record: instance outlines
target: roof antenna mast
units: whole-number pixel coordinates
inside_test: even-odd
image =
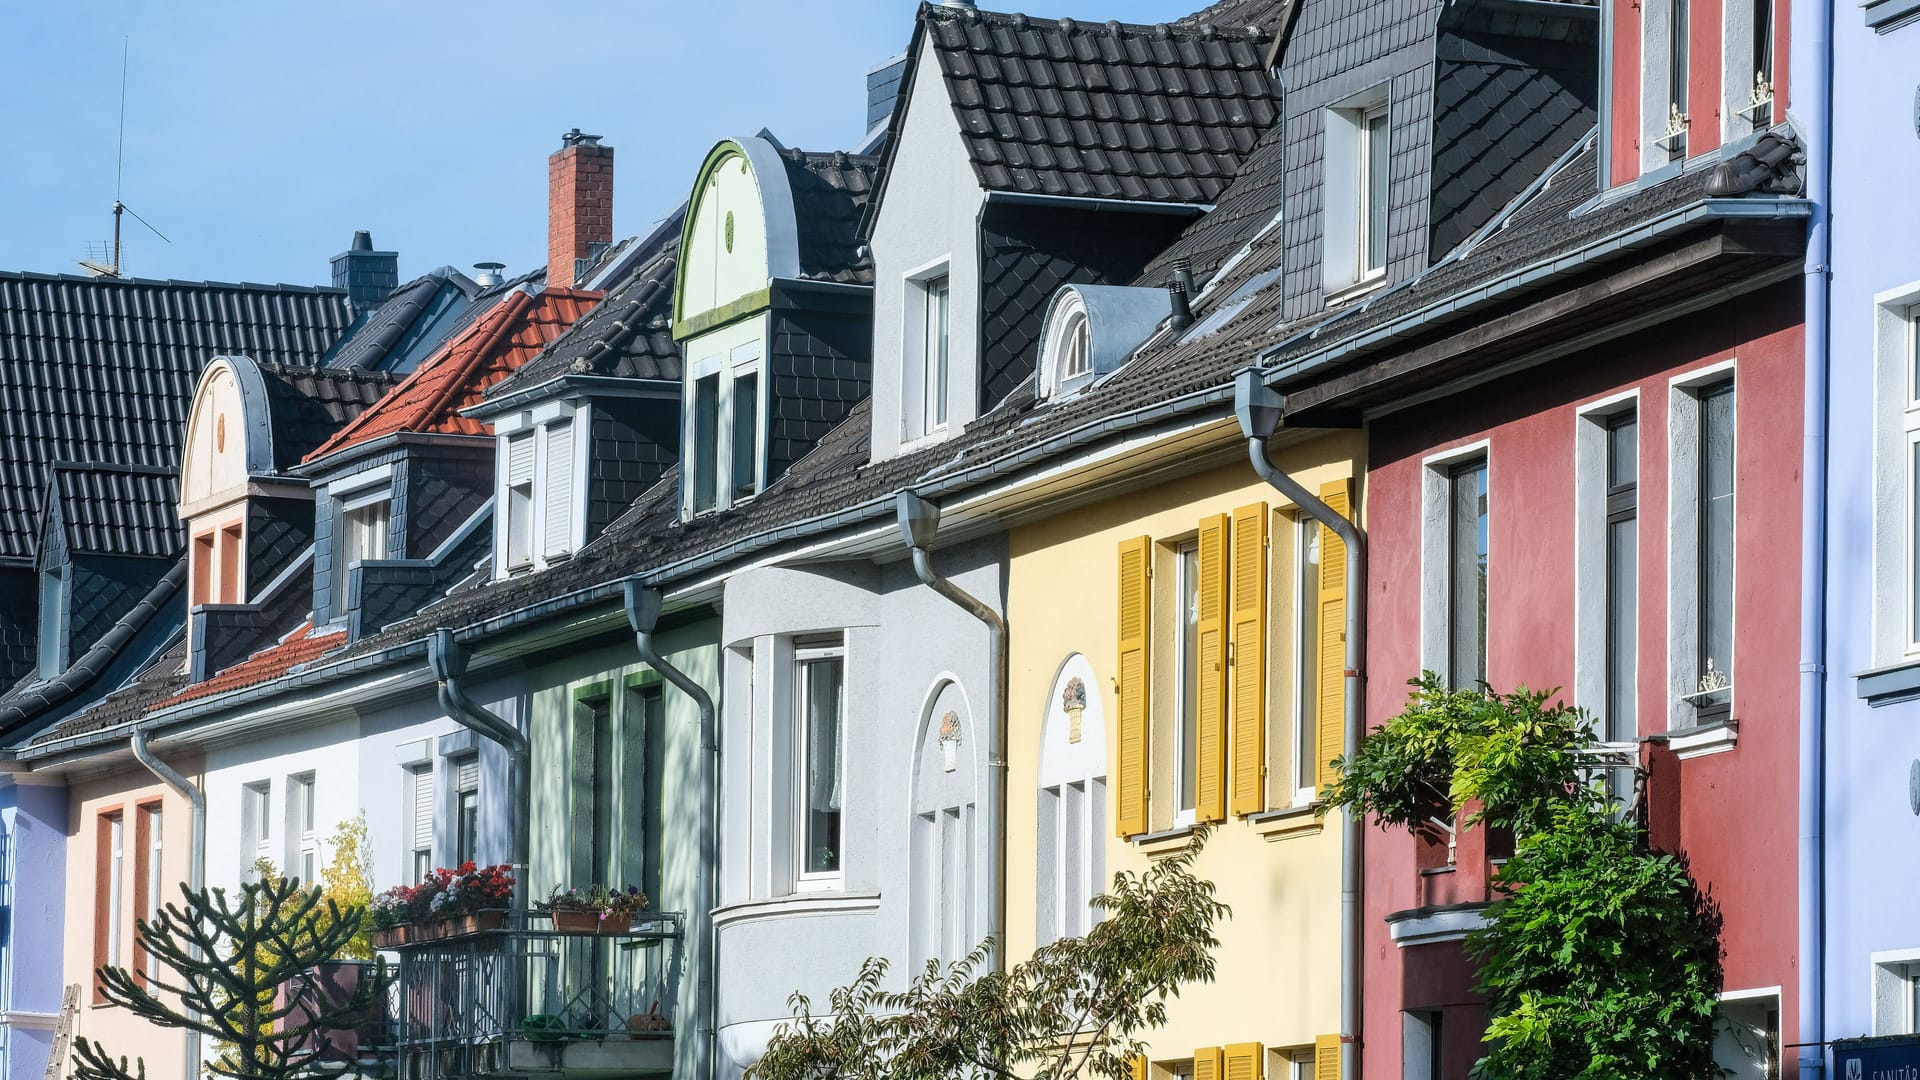
[[[123,37],[123,59],[116,161],[115,199],[113,205],[114,229],[110,252],[101,252],[110,260],[103,264],[98,258],[80,261],[81,266],[96,276],[122,277],[122,214],[129,214],[169,245],[170,239],[128,207],[121,201],[124,154],[124,139],[130,39]]]

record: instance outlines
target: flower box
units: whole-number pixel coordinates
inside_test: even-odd
[[[405,923],[371,931],[370,940],[373,947],[380,950],[391,949],[407,943],[410,939],[408,932],[409,928]]]

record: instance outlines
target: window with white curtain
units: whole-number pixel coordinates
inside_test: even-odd
[[[799,800],[796,825],[798,882],[801,889],[837,888],[843,876],[842,821],[844,799],[845,655],[841,645],[796,648],[794,682]]]

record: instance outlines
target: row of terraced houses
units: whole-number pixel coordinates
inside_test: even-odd
[[[1661,850],[1684,853],[1725,916],[1719,1060],[1734,1078],[1891,1076],[1920,1062],[1920,859],[1920,241],[1917,0],[1225,0],[1164,26],[1037,19],[952,1],[918,7],[904,53],[870,72],[862,143],[826,153],[723,132],[675,205],[621,210],[654,226],[615,234],[612,148],[575,128],[550,157],[549,262],[515,277],[442,268],[403,282],[397,255],[358,233],[321,287],[0,274],[0,1068],[6,1080],[64,1076],[49,1048],[70,1033],[143,1055],[153,1080],[187,1080],[210,1048],[138,1023],[98,993],[97,966],[145,964],[132,928],[182,882],[234,889],[262,860],[311,881],[339,822],[365,815],[376,890],[466,861],[512,864],[523,890],[507,932],[401,947],[399,1007],[374,1047],[346,1038],[339,1068],[425,1077],[736,1077],[757,1060],[796,990],[820,999],[877,955],[903,974],[993,937],[1002,965],[1090,926],[1089,896],[1214,828],[1197,867],[1229,905],[1215,979],[1174,999],[1146,1063],[1151,1080],[1459,1080],[1481,1052],[1486,1016],[1464,948],[1509,842],[1457,820],[1411,835],[1316,810],[1334,759],[1404,705],[1409,678],[1552,688],[1593,715]],[[640,886],[653,902],[628,938],[567,936],[523,910],[557,886],[595,881]]]

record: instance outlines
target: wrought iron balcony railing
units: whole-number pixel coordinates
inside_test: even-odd
[[[550,927],[544,914],[510,913],[505,928],[401,945],[393,996],[401,1080],[535,1074],[563,1076],[670,1074],[673,1060],[673,1002],[681,971],[682,914],[650,913],[637,917],[630,933],[618,934],[560,932]]]

